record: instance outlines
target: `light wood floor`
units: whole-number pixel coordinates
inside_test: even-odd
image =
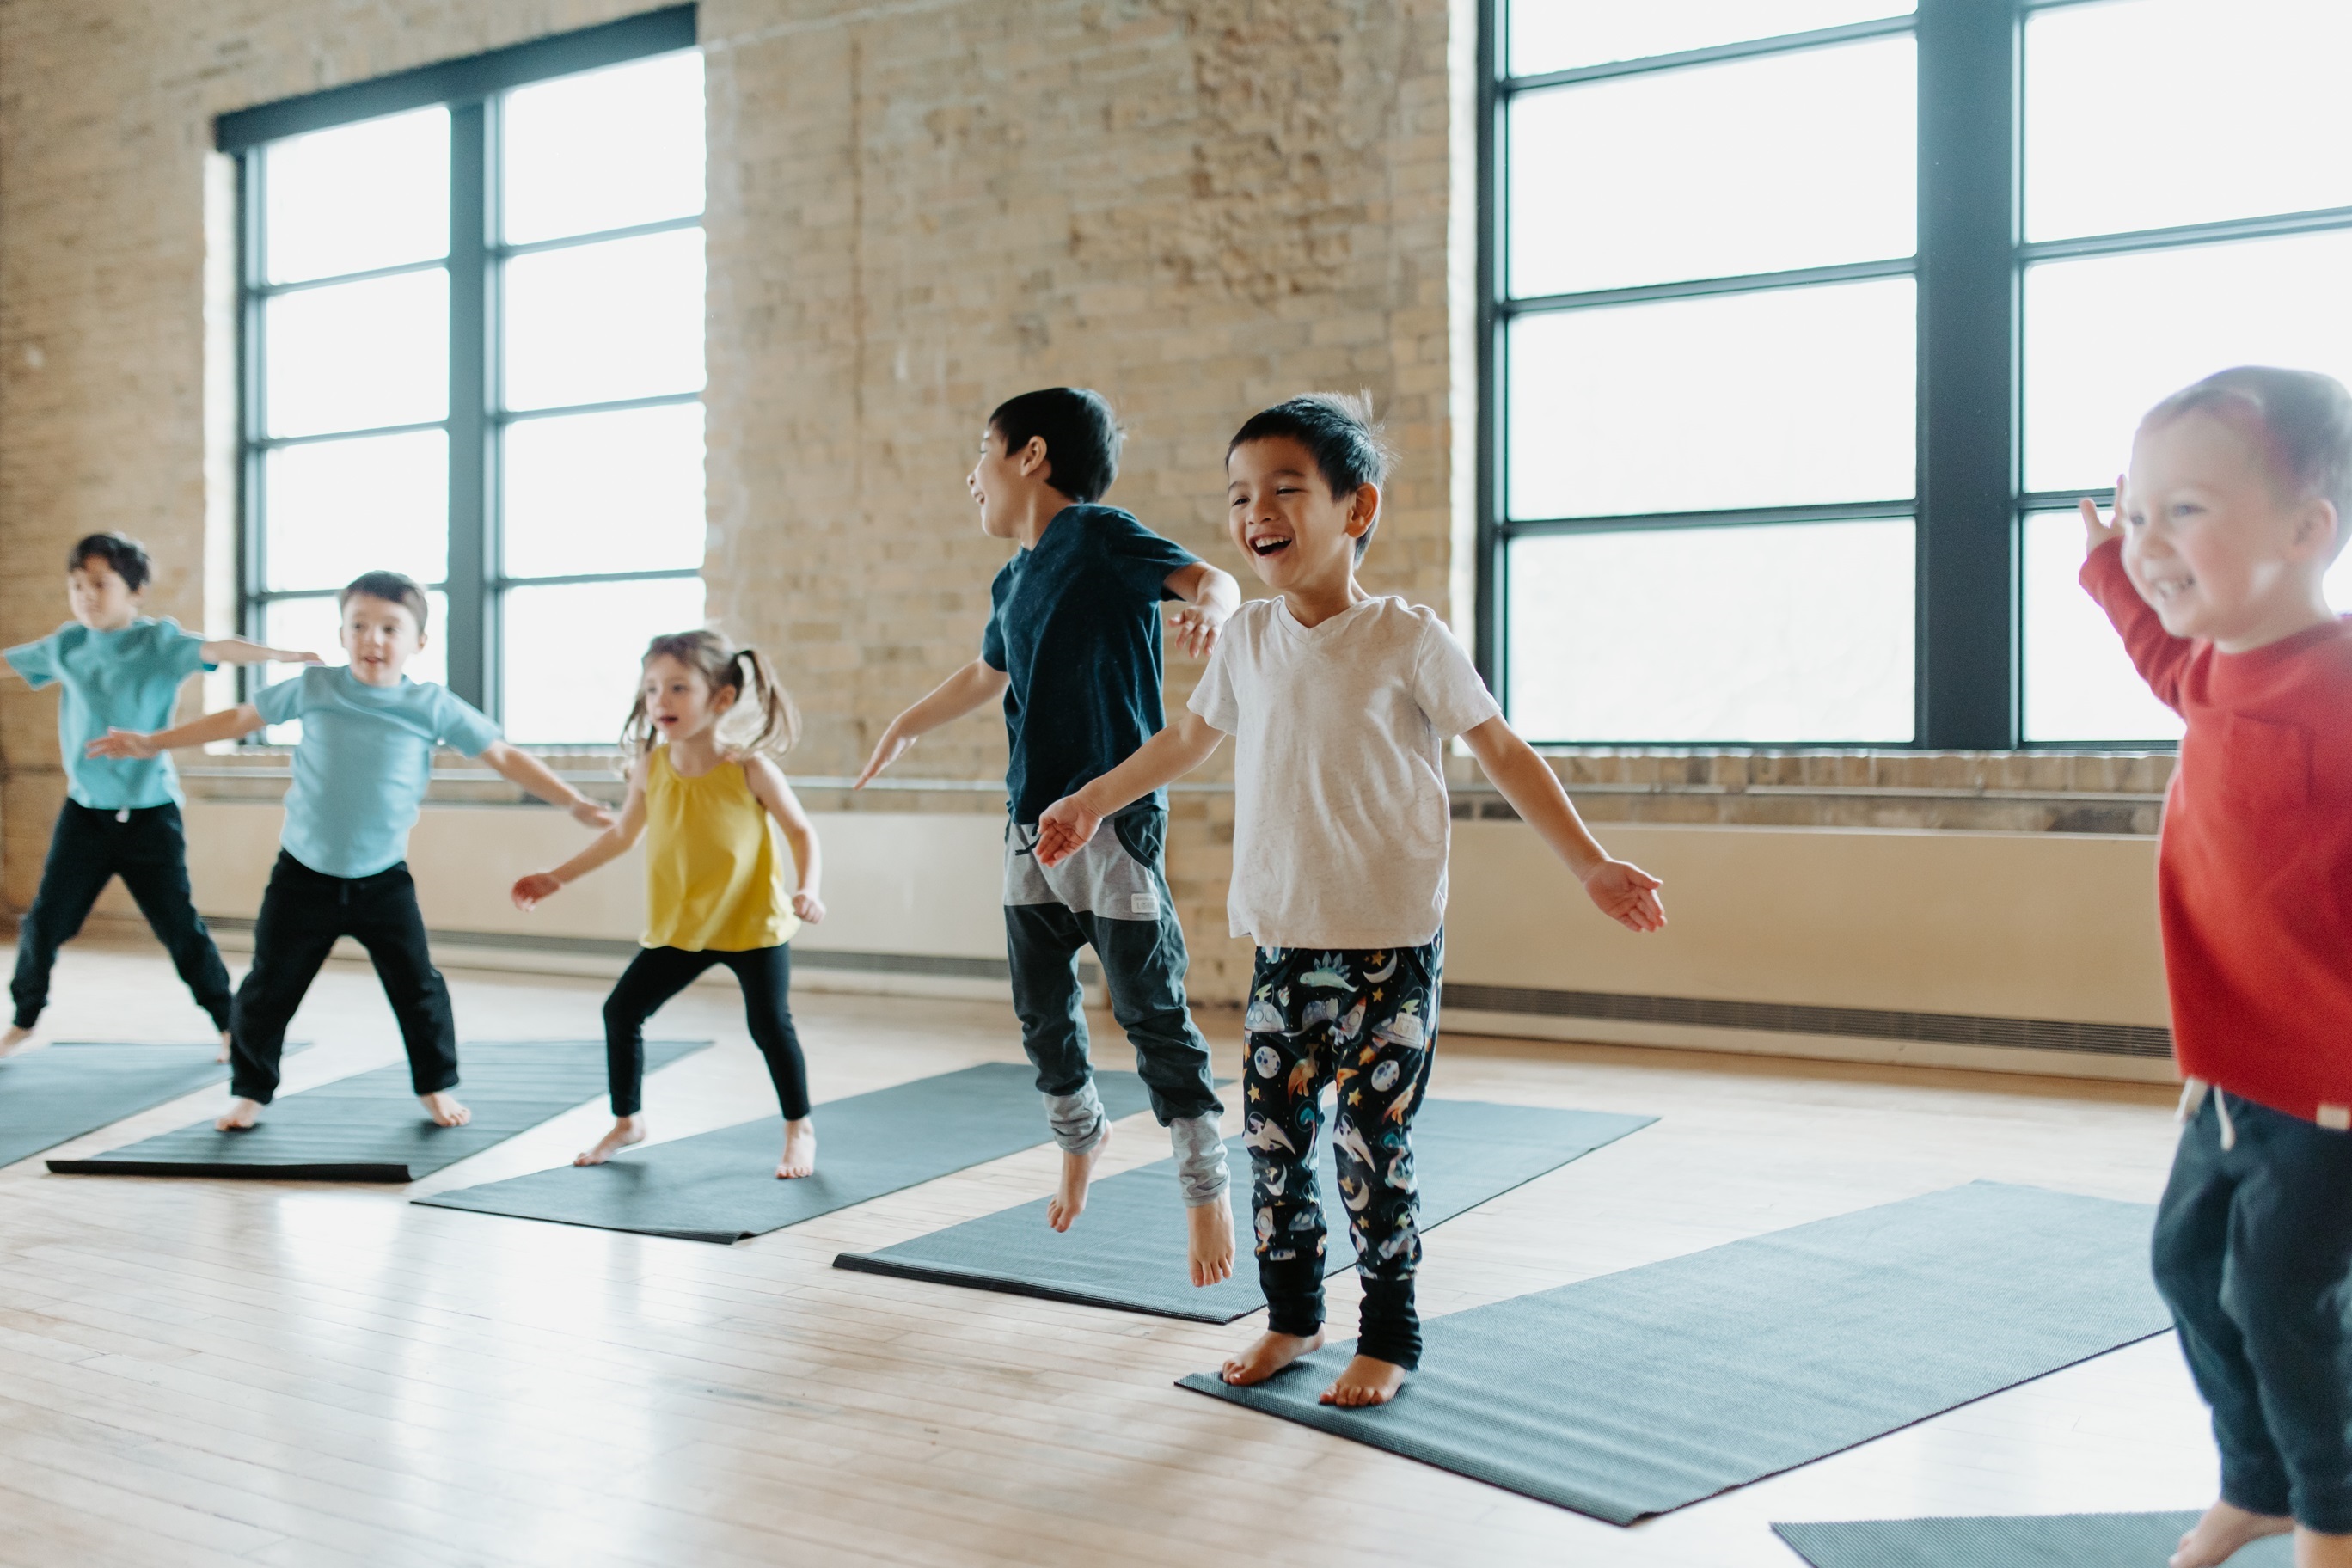
[[[1771,1520],[2201,1507],[2215,1482],[2202,1415],[2168,1335],[1628,1531],[1178,1389],[1255,1323],[1220,1329],[832,1270],[836,1250],[880,1247],[1044,1193],[1055,1156],[1043,1148],[731,1248],[410,1206],[404,1188],[50,1177],[36,1159],[0,1172],[0,1562],[11,1564],[564,1564],[1416,1563],[1794,1565],[1766,1528]],[[2151,1089],[1454,1037],[1440,1047],[1439,1094],[1661,1114],[1661,1123],[1444,1226],[1429,1240],[1423,1310],[1438,1314],[1984,1176],[2151,1201],[2170,1153],[2168,1096]],[[797,1006],[819,1101],[979,1061],[1020,1059],[1009,1010],[994,1005],[804,994]],[[659,1024],[722,1043],[649,1080],[656,1138],[726,1125],[773,1105],[730,988],[696,987]],[[202,1039],[204,1025],[158,955],[84,946],[68,951],[45,1036]],[[396,1034],[365,969],[334,963],[295,1030],[321,1043],[289,1062],[289,1091],[398,1058]],[[462,1033],[476,1039],[594,1034],[600,984],[452,972]],[[419,1185],[460,1186],[560,1163],[604,1125],[592,1104]],[[96,1151],[209,1113],[214,1094],[177,1102],[66,1148]],[[1122,1127],[1118,1167],[1165,1154],[1148,1116]],[[1203,1016],[1231,1071],[1237,1020]],[[1098,1027],[1097,1059],[1125,1066],[1125,1043]]]

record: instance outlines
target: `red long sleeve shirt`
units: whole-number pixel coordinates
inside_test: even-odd
[[[2096,549],[2080,576],[2121,634],[2135,665],[2158,698],[2184,716],[2188,726],[2167,800],[2159,851],[2160,917],[2177,1058],[2183,1073],[2275,1110],[2339,1130],[2352,1121],[2352,619],[2324,625],[2261,648],[2235,655],[2168,634],[2127,579],[2119,542]]]

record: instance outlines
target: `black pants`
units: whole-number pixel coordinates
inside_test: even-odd
[[[2184,1131],[2156,1224],[2153,1252],[2155,1280],[2175,1317],[2185,1358],[2210,1410],[2221,1461],[2222,1499],[2253,1512],[2285,1517],[2323,1534],[2352,1533],[2352,1132],[2333,1131],[2231,1095],[2227,1103],[2235,1145],[2221,1148],[2221,1091],[2216,1090]]]
[[[445,982],[433,964],[413,881],[404,862],[368,877],[344,879],[313,870],[282,850],[272,871],[255,929],[253,963],[236,994],[232,1026],[232,1094],[267,1104],[277,1090],[286,1028],[338,938],[350,935],[366,950],[398,1022],[412,1068],[412,1085],[419,1096],[447,1089],[458,1083],[457,1049],[451,1001]]]
[[[710,967],[722,963],[735,974],[743,995],[748,1028],[766,1061],[783,1117],[793,1121],[809,1116],[805,1063],[789,1010],[790,966],[789,944],[731,952],[655,947],[639,951],[604,1005],[611,1102],[616,1118],[639,1112],[644,1068],[643,1026],[651,1016]]]
[[[110,878],[120,875],[154,933],[168,950],[179,975],[219,1029],[229,1028],[231,996],[228,974],[192,899],[181,813],[173,804],[120,812],[93,809],[68,800],[59,811],[35,901],[21,923],[12,991],[16,1026],[30,1028],[47,1003],[50,976],[58,949],[79,932],[96,900]]]

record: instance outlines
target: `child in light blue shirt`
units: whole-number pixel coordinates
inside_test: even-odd
[[[310,669],[260,692],[253,702],[152,734],[118,730],[89,745],[90,756],[152,757],[169,748],[234,738],[274,722],[303,721],[278,856],[255,927],[253,964],[236,994],[232,1020],[232,1103],[215,1124],[225,1131],[253,1126],[278,1087],[285,1029],[338,938],[350,935],[366,949],[402,1029],[416,1094],[439,1125],[463,1125],[471,1115],[451,1094],[458,1077],[454,1016],[446,984],[434,965],[404,855],[427,786],[435,748],[450,745],[592,827],[609,826],[611,816],[528,754],[505,742],[493,721],[442,686],[406,679],[402,668],[425,644],[428,605],[419,585],[397,573],[372,572],[353,581],[341,595],[345,668]]]
[[[58,948],[76,935],[109,879],[120,875],[188,988],[219,1029],[226,1060],[231,999],[227,973],[191,897],[178,778],[168,757],[88,757],[84,748],[113,728],[151,729],[169,723],[180,690],[189,677],[223,663],[315,660],[316,655],[272,649],[238,638],[208,639],[139,612],[152,564],[140,544],[118,533],[99,533],[79,540],[68,558],[68,594],[73,618],[45,638],[5,650],[0,657],[35,689],[59,685],[59,752],[68,784],[37,896],[19,927],[11,1026],[0,1038],[0,1056],[27,1040],[48,1000],[50,977]]]

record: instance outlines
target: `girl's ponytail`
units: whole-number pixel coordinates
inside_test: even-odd
[[[733,648],[716,632],[698,630],[655,637],[648,645],[640,667],[661,656],[676,658],[701,675],[714,692],[723,689],[735,691],[738,699],[723,728],[740,728],[740,716],[748,710],[758,716],[747,740],[729,742],[730,749],[745,754],[782,755],[797,741],[801,724],[797,709],[765,656],[754,648]],[[656,737],[641,684],[619,740],[625,768],[651,751]]]

